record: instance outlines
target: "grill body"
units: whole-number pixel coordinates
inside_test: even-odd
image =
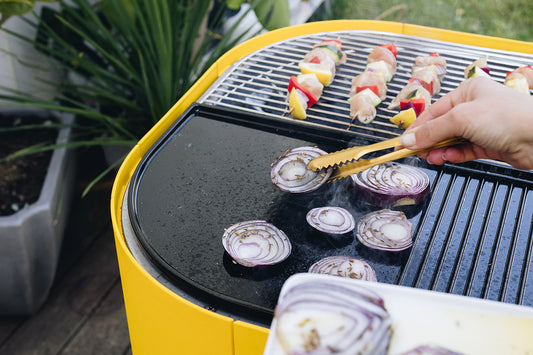
[[[235,169],[231,162],[249,152],[249,164],[263,165],[272,158],[266,152],[275,145],[265,143],[275,137],[279,146],[304,143],[317,144],[333,149],[390,138],[401,132],[387,121],[394,113],[380,107],[376,121],[368,126],[350,122],[346,99],[352,77],[363,70],[366,56],[374,45],[395,42],[399,49],[397,75],[390,85],[386,102],[396,95],[409,78],[409,70],[415,56],[436,51],[447,59],[449,72],[443,83],[441,96],[461,83],[463,68],[481,55],[488,55],[492,77],[501,81],[506,72],[532,61],[533,49],[514,42],[391,23],[356,21],[341,21],[328,24],[312,24],[274,32],[249,42],[224,56],[135,148],[119,171],[112,195],[112,214],[133,351],[137,353],[153,353],[157,349],[167,353],[172,349],[177,353],[261,353],[280,281],[289,274],[304,271],[306,265],[295,266],[277,274],[280,280],[249,275],[237,274],[238,283],[224,288],[211,288],[196,272],[184,271],[180,258],[165,240],[173,230],[177,239],[190,232],[172,226],[168,230],[161,226],[177,216],[163,217],[162,212],[178,211],[182,202],[178,200],[190,189],[201,195],[203,177],[211,189],[212,180],[203,175],[210,168],[232,180],[242,177],[234,171],[224,173],[224,169]],[[430,175],[432,182],[431,200],[410,216],[415,226],[413,248],[407,252],[379,258],[362,249],[351,251],[376,262],[382,282],[525,305],[533,305],[532,250],[532,173],[519,171],[493,162],[477,162],[456,166],[433,167],[417,162]],[[351,60],[339,70],[333,84],[326,89],[320,103],[309,110],[308,121],[295,121],[288,115],[284,101],[288,77],[298,73],[297,63],[315,42],[328,38],[340,38]],[[239,131],[258,134],[257,139],[223,145],[212,155],[208,149],[176,160],[176,169],[167,167],[176,152],[196,144],[205,148],[219,140],[236,141],[240,136]],[[202,202],[205,206],[211,202],[213,212],[225,211],[240,218],[250,212],[248,208],[226,209],[221,200],[212,201],[207,197]],[[258,298],[253,295],[245,296],[230,292],[251,282],[266,284]],[[191,210],[191,214],[199,215],[209,232],[209,224],[226,223],[220,215],[205,218],[205,212]],[[231,267],[213,244],[220,268],[225,267],[231,277]],[[255,182],[245,178],[241,183],[243,195],[252,190]],[[290,204],[307,208],[311,201],[296,197]],[[283,211],[267,209],[261,213],[271,217],[283,216]],[[251,207],[263,206],[275,197],[264,196]],[[206,331],[215,335],[213,343],[203,345]],[[171,184],[179,196],[165,195]],[[224,194],[224,188],[215,188],[213,194]],[[252,142],[258,144],[257,151],[246,146]],[[189,258],[201,258],[202,253],[193,254]],[[157,323],[157,333],[149,328]],[[168,201],[163,207],[155,201]],[[212,270],[206,270],[204,275],[213,275]],[[212,236],[200,242],[208,244]]]

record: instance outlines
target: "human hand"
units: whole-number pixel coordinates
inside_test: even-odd
[[[456,89],[445,95],[424,111],[404,133],[401,137],[401,142],[404,147],[411,149],[427,148],[445,139],[453,137],[461,137],[467,139],[470,143],[433,150],[420,156],[433,164],[442,164],[447,161],[454,163],[459,163],[476,159],[491,159],[503,161],[519,169],[533,169],[533,97],[516,91],[488,78],[480,77],[467,80]]]

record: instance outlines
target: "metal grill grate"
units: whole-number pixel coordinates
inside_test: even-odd
[[[443,79],[441,92],[435,99],[455,88],[463,79],[464,68],[473,61],[481,57],[487,56],[492,78],[502,82],[506,73],[520,66],[533,63],[533,56],[524,54],[463,45],[411,36],[369,31],[338,31],[298,37],[273,44],[257,51],[237,62],[224,73],[200,98],[199,103],[240,110],[278,118],[283,117],[291,120],[286,101],[288,80],[290,76],[299,74],[298,64],[313,45],[325,39],[340,39],[348,56],[347,64],[339,66],[333,83],[325,89],[319,103],[308,109],[308,118],[302,123],[314,126],[323,126],[357,136],[380,140],[397,136],[400,132],[388,119],[398,112],[385,109],[390,102],[407,82],[416,56],[436,52],[447,60],[448,73]],[[378,106],[377,118],[369,125],[360,124],[357,120],[351,122],[349,115],[349,105],[347,101],[352,79],[364,70],[367,56],[375,45],[394,42],[398,48],[398,66],[396,74],[389,84],[386,100]]]

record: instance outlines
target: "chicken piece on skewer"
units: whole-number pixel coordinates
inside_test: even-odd
[[[320,43],[313,46],[313,50],[308,53],[304,58],[304,62],[312,62],[316,61],[315,57],[322,58],[322,55],[326,55],[333,59],[336,65],[340,65],[345,64],[347,60],[347,56],[342,50],[342,43],[338,40],[325,40]]]
[[[490,77],[490,69],[488,66],[487,59],[485,58],[479,58],[466,67],[464,71],[464,78],[466,79],[475,78],[473,77],[483,76]]]
[[[430,94],[432,96],[436,95],[440,92],[441,86],[441,81],[438,75],[437,68],[433,65],[429,65],[424,67],[418,67],[413,70],[412,76],[409,82],[419,81]]]
[[[320,43],[315,45],[311,51],[305,55],[303,61],[299,63],[300,70],[304,74],[315,73],[320,81],[324,86],[328,86],[333,80],[335,76],[337,66],[345,63],[347,59],[346,55],[342,50],[341,42],[337,40],[325,40]]]
[[[507,73],[504,83],[507,86],[525,94],[529,95],[532,93],[529,91],[533,89],[533,67],[529,65],[527,66],[520,67],[512,71]]]
[[[360,74],[356,76],[352,79],[351,88],[349,95],[351,97],[353,96],[365,88],[372,88],[376,95],[383,101],[386,97],[387,88],[386,86],[386,82],[383,76],[372,71],[365,71]]]
[[[362,124],[367,124],[373,121],[377,114],[376,107],[381,101],[377,95],[370,89],[367,88],[361,91],[349,99],[350,107],[350,116],[352,117],[352,121],[356,117]]]
[[[350,111],[350,116],[353,121],[356,117],[362,123],[367,124],[373,121],[376,116],[376,106],[386,98],[386,94],[387,88],[386,83],[391,80],[396,70],[396,58],[397,50],[395,44],[376,46],[367,58],[367,64],[365,71],[355,77],[352,81],[349,95]]]
[[[397,63],[396,59],[397,53],[396,46],[392,44],[376,46],[367,58],[367,62],[366,71],[375,71],[380,72],[383,76],[386,82],[389,82],[392,78],[396,71]]]
[[[412,70],[413,73],[417,71],[418,69],[433,65],[438,74],[439,81],[443,81],[442,80],[444,76],[447,72],[447,64],[446,59],[438,55],[438,53],[434,52],[427,56],[416,56],[414,64]]]

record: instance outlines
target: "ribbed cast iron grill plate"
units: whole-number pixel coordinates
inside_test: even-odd
[[[232,307],[246,313],[271,316],[281,284],[294,272],[305,272],[313,262],[324,256],[342,253],[364,258],[374,267],[380,281],[525,305],[533,305],[532,247],[533,173],[490,162],[476,162],[455,166],[433,167],[415,158],[403,162],[417,165],[429,174],[432,182],[432,194],[425,205],[407,211],[414,228],[412,249],[399,253],[375,252],[351,240],[331,240],[313,231],[305,222],[305,214],[311,208],[332,203],[348,208],[357,218],[375,208],[366,205],[351,193],[349,179],[334,182],[310,194],[294,195],[281,192],[269,181],[270,164],[287,149],[303,145],[316,145],[328,151],[391,137],[400,132],[386,121],[393,113],[379,107],[377,121],[367,126],[349,123],[346,99],[351,78],[365,67],[360,63],[374,45],[395,41],[399,49],[397,74],[389,86],[391,90],[384,107],[409,78],[407,71],[416,55],[437,51],[449,60],[449,73],[443,81],[443,94],[462,81],[462,69],[479,56],[487,54],[494,78],[501,80],[506,72],[533,59],[524,55],[463,46],[406,36],[369,32],[350,31],[302,37],[275,44],[258,51],[238,62],[207,90],[197,106],[191,107],[144,157],[133,178],[128,199],[129,214],[137,237],[149,255],[172,280],[216,307]],[[307,121],[294,121],[286,112],[285,93],[288,77],[298,73],[297,62],[313,44],[325,38],[340,38],[349,54],[348,64],[339,69],[335,82],[326,89],[320,103],[313,107]],[[250,270],[233,264],[222,248],[221,235],[230,224],[249,219],[266,219],[286,232],[294,246],[292,256],[279,266]],[[265,58],[276,63],[264,63]]]

